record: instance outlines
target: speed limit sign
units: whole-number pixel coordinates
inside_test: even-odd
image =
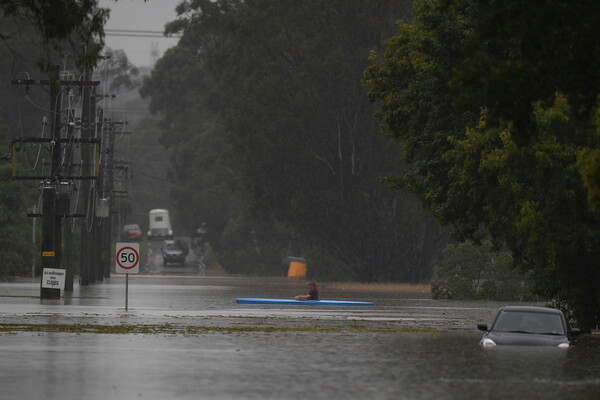
[[[132,273],[136,274],[139,273],[139,263],[140,259],[139,254],[139,243],[120,243],[122,242],[116,244],[116,273],[124,273],[128,274]]]

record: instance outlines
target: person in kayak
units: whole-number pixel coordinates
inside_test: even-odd
[[[319,300],[319,294],[317,286],[316,281],[312,280],[308,283],[309,289],[309,293],[305,295],[301,295],[295,296],[296,301],[297,300]]]

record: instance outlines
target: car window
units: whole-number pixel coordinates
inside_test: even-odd
[[[562,320],[559,315],[553,314],[541,314],[541,333],[565,334],[563,325]]]
[[[505,311],[500,313],[494,325],[493,330],[504,332],[522,332],[548,334],[565,334],[562,322],[562,317],[558,314],[542,313],[536,312]]]
[[[494,325],[493,329],[497,331],[504,331],[508,332],[513,331],[519,331],[521,323],[522,316],[520,313],[510,312],[501,312],[498,317]]]

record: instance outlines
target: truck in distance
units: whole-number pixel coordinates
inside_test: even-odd
[[[152,209],[149,213],[149,228],[147,236],[149,240],[166,239],[173,239],[173,232],[170,220],[169,211],[165,209]]]

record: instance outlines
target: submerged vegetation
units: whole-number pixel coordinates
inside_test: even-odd
[[[434,299],[473,300],[477,299],[484,300],[513,301],[534,300],[535,298],[532,294],[525,277],[513,268],[513,258],[509,251],[495,251],[491,243],[485,240],[480,246],[468,241],[460,244],[451,244],[446,247],[442,261],[434,268],[434,276],[431,282],[431,294]]]
[[[312,325],[292,326],[283,326],[277,327],[268,325],[228,326],[200,326],[180,325],[168,323],[158,324],[126,324],[114,325],[92,324],[39,324],[17,323],[2,323],[0,327],[0,333],[34,332],[57,333],[71,333],[82,334],[86,333],[99,334],[118,334],[195,335],[211,333],[222,333],[226,334],[239,333],[275,333],[279,332],[316,333],[351,333],[355,332],[366,333],[406,333],[410,332],[424,333],[443,332],[438,330],[423,328],[406,327],[394,328],[369,327],[357,324],[351,324],[331,326],[316,326]]]

